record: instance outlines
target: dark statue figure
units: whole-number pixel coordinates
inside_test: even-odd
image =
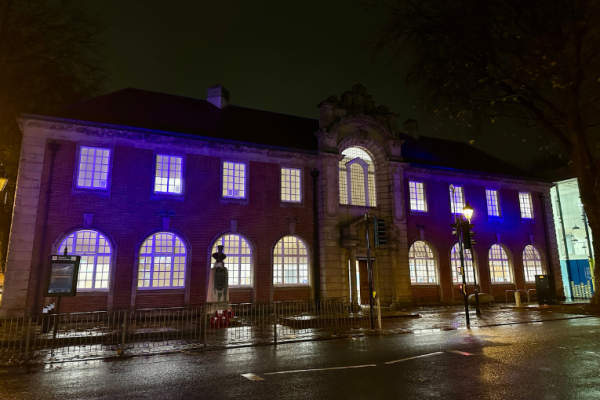
[[[218,251],[217,252],[212,254],[212,256],[215,260],[217,262],[221,262],[228,257],[223,253],[223,250],[224,246],[222,245],[218,245],[217,247]]]

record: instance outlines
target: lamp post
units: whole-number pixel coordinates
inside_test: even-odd
[[[0,163],[0,193],[4,192],[8,183],[9,179],[5,171],[4,164]],[[0,253],[1,253],[4,240],[4,232],[0,231]],[[0,259],[0,273],[4,273],[5,256],[4,258],[3,256],[1,261]],[[7,191],[4,195],[4,206],[6,205]],[[3,218],[6,211],[3,206],[1,211]],[[0,225],[0,230],[3,228]]]
[[[468,240],[470,248],[475,242],[471,238],[472,234],[471,229],[471,219],[475,210],[467,203],[463,210],[463,214],[467,220],[464,230],[461,230],[464,237],[465,234],[469,236]],[[474,292],[475,296],[476,314],[477,316],[481,316],[479,300],[478,294],[479,290],[475,268],[475,263],[472,261]],[[473,253],[471,250],[471,256],[473,259]],[[463,237],[463,243],[466,242]]]

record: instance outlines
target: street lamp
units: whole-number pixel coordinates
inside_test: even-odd
[[[474,233],[471,232],[471,228],[472,226],[470,222],[474,212],[474,209],[467,203],[463,210],[463,214],[467,220],[465,225],[465,229],[462,229],[463,239],[464,244],[466,240],[470,246],[466,247],[469,248],[474,244],[474,242],[471,237]],[[481,316],[478,293],[479,289],[478,289],[476,273],[475,268],[475,264],[473,261],[472,265],[473,269],[474,290],[476,307],[476,315]],[[472,256],[472,250],[471,253]]]
[[[467,203],[465,207],[464,207],[462,211],[464,216],[470,223],[473,213],[474,213],[474,209]]]

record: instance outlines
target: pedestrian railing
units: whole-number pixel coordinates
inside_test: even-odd
[[[295,340],[306,340],[325,336],[351,334],[356,330],[371,330],[371,317],[369,307],[359,306],[352,310],[349,303],[335,299],[319,302],[309,301],[239,304],[230,305],[229,310],[212,310],[208,307],[171,308],[59,314],[46,314],[38,316],[0,319],[0,363],[18,363],[28,360],[110,357],[126,353],[133,354],[163,352],[239,345],[274,344]],[[380,329],[380,316],[375,312],[373,316],[375,327]]]

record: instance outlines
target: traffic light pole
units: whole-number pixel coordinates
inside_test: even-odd
[[[369,230],[369,220],[368,213],[365,213],[365,230],[366,240],[367,262],[367,272],[369,284],[369,297],[370,313],[371,325],[373,331],[375,329],[374,318],[373,290],[373,282],[372,269],[370,249]],[[373,229],[377,229],[376,227]]]

